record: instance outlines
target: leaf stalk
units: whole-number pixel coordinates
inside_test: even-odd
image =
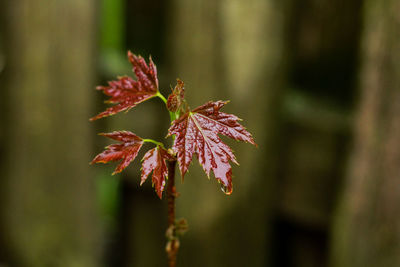
[[[152,143],[163,148],[164,149],[165,149],[164,144],[160,142],[156,141],[152,139],[142,139],[143,143],[144,142]]]
[[[155,96],[160,98],[165,104],[166,107],[167,105],[167,100],[160,92],[159,90]],[[173,112],[169,111],[170,118],[171,122],[175,120],[177,118],[177,114]]]

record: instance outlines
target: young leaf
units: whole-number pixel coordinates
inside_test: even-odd
[[[144,156],[142,160],[141,185],[145,182],[150,173],[153,172],[152,177],[152,182],[158,195],[161,200],[162,194],[166,182],[165,181],[168,177],[168,171],[165,160],[173,160],[172,156],[165,150],[159,146],[157,146],[147,152]]]
[[[137,78],[137,81],[127,76],[121,77],[117,80],[108,82],[109,86],[99,86],[95,89],[103,91],[106,95],[111,97],[107,102],[115,105],[107,109],[91,119],[93,121],[104,117],[113,115],[119,112],[133,108],[138,104],[155,96],[158,91],[158,87],[157,70],[151,58],[149,60],[149,65],[147,65],[145,61],[141,56],[137,56],[128,51],[128,58],[133,66],[133,70]]]
[[[167,109],[172,112],[177,112],[182,106],[184,102],[184,92],[185,90],[184,86],[184,82],[179,79],[177,79],[177,84],[170,95],[168,96],[167,105]]]
[[[143,140],[139,137],[132,133],[127,131],[115,131],[111,133],[103,133],[99,135],[108,137],[117,141],[119,141],[122,143],[114,144],[110,145],[106,147],[106,150],[99,154],[92,160],[91,164],[96,163],[107,163],[111,161],[115,161],[122,160],[122,161],[116,168],[112,175],[119,173],[127,167],[136,157],[139,151],[143,144]]]
[[[225,113],[219,111],[228,101],[218,101],[216,102],[209,102],[193,110],[182,115],[181,117],[174,121],[168,132],[168,136],[176,135],[173,146],[173,150],[177,155],[180,170],[183,178],[187,171],[188,167],[192,160],[193,154],[197,154],[198,159],[208,177],[211,169],[213,170],[215,178],[223,185],[224,192],[228,194],[232,193],[232,172],[229,160],[238,164],[234,155],[230,147],[223,143],[217,134],[221,134],[237,140],[247,142],[256,145],[251,135],[242,125],[238,123],[240,119],[234,115]]]

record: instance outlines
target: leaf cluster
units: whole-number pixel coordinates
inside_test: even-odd
[[[232,171],[230,162],[238,164],[234,154],[230,147],[221,141],[219,135],[223,135],[239,141],[244,141],[256,145],[250,133],[239,123],[240,119],[234,115],[219,111],[228,101],[208,102],[192,110],[188,106],[184,96],[185,89],[183,81],[177,79],[177,84],[167,99],[160,93],[156,67],[150,57],[148,65],[141,56],[136,56],[129,51],[128,56],[137,79],[125,76],[109,82],[107,86],[98,86],[97,90],[103,91],[104,94],[110,97],[106,102],[114,105],[90,119],[94,120],[113,115],[122,111],[127,111],[139,104],[154,97],[159,97],[164,101],[171,118],[171,124],[166,137],[173,137],[173,144],[171,149],[166,149],[162,142],[142,138],[129,131],[118,131],[100,134],[119,142],[106,147],[104,151],[96,156],[91,163],[107,163],[111,161],[121,161],[117,166],[113,174],[121,172],[136,158],[139,151],[144,143],[153,143],[155,147],[146,152],[142,160],[141,177],[141,186],[152,172],[152,183],[158,196],[161,198],[168,176],[166,161],[177,160],[182,177],[183,179],[195,154],[200,164],[209,178],[211,170],[226,194],[232,194]]]

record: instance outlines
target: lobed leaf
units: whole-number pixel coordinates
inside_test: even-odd
[[[230,161],[238,164],[231,148],[221,141],[218,134],[221,134],[236,140],[247,142],[251,144],[256,145],[250,133],[239,123],[240,119],[236,115],[220,112],[220,110],[228,101],[218,101],[216,102],[209,102],[193,110],[182,115],[181,117],[174,121],[168,131],[168,136],[175,135],[176,137],[173,145],[173,149],[176,154],[182,176],[183,178],[192,160],[194,154],[196,154],[201,165],[208,176],[212,170],[216,179],[223,185],[224,192],[228,194],[232,193],[232,173]]]
[[[147,152],[144,156],[142,160],[141,185],[145,182],[150,173],[153,172],[152,177],[152,182],[155,188],[156,192],[160,199],[162,198],[162,193],[164,189],[166,181],[168,177],[168,169],[166,165],[166,160],[173,160],[173,157],[164,149],[158,146]]]
[[[136,56],[128,50],[128,57],[133,67],[133,70],[136,76],[137,80],[135,80],[127,76],[121,77],[117,80],[108,82],[108,86],[99,86],[95,89],[103,91],[104,94],[111,97],[106,103],[116,104],[90,119],[93,121],[104,117],[113,115],[119,112],[133,108],[138,104],[155,96],[158,91],[158,85],[157,70],[151,58],[149,60],[148,66],[145,61],[141,56]]]
[[[127,167],[136,157],[139,151],[143,144],[143,140],[139,137],[132,133],[127,131],[115,131],[111,133],[103,133],[99,135],[105,136],[117,141],[119,141],[122,143],[114,144],[110,145],[106,147],[106,150],[99,154],[92,160],[91,164],[96,163],[107,163],[111,161],[115,161],[122,160],[120,164],[116,168],[112,175],[119,173]]]

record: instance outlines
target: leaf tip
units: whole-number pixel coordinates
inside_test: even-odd
[[[230,183],[227,187],[221,180],[220,185],[221,191],[227,195],[231,195],[233,191],[232,183],[231,185]]]
[[[92,122],[99,119],[100,118],[102,117],[98,117],[101,115],[99,114],[95,116],[90,118],[89,121]]]

